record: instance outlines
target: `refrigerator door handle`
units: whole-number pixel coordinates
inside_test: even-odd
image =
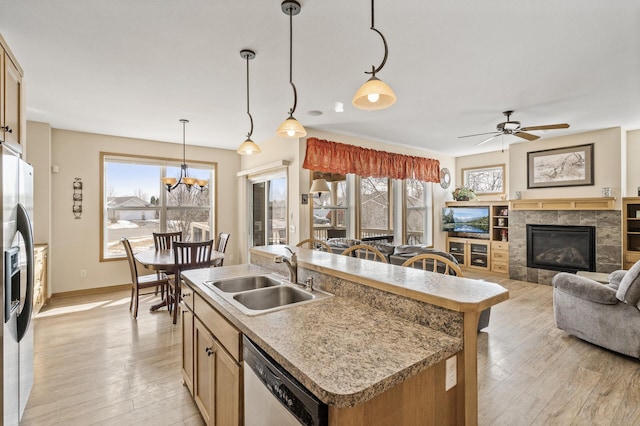
[[[17,322],[17,332],[18,342],[23,338],[27,331],[30,323],[33,306],[34,267],[34,250],[33,233],[30,219],[27,210],[22,204],[18,204],[17,209],[17,230],[23,237],[25,246],[27,261],[27,284],[25,302],[21,312],[18,313]]]

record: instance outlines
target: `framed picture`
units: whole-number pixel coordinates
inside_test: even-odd
[[[576,146],[531,152],[527,153],[528,188],[540,188],[594,185],[594,173],[593,160],[594,144],[585,144]]]
[[[472,189],[475,194],[501,194],[505,192],[504,181],[505,167],[503,163],[499,165],[495,165],[472,168],[468,168],[462,169],[462,178],[463,186]]]

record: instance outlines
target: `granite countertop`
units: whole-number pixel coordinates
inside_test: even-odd
[[[312,303],[254,316],[245,315],[206,285],[205,281],[259,273],[271,273],[271,271],[252,264],[245,264],[216,268],[185,271],[182,276],[198,293],[241,331],[255,342],[301,383],[326,404],[342,407],[354,406],[368,400],[434,364],[462,350],[462,340],[422,325],[417,324],[351,299],[336,296]]]
[[[298,266],[335,276],[410,298],[459,312],[474,311],[478,312],[508,299],[508,290],[497,284],[478,280],[433,273],[425,274],[422,270],[378,262],[361,260],[353,257],[336,255],[324,252],[294,247],[293,249],[297,254]],[[282,245],[252,247],[250,255],[266,256],[289,255]]]

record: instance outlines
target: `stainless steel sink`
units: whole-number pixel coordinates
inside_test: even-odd
[[[254,310],[263,310],[305,301],[313,299],[314,295],[300,289],[288,286],[280,286],[278,287],[266,288],[259,291],[253,291],[237,294],[232,298],[249,309]]]
[[[210,284],[222,291],[228,293],[234,293],[257,289],[261,288],[277,286],[281,284],[281,280],[270,276],[260,275],[258,276],[248,276],[211,282]]]
[[[329,293],[315,289],[311,292],[304,290],[296,285],[292,284],[275,274],[260,274],[212,281],[204,283],[221,297],[245,314],[252,316],[322,300],[334,296]]]

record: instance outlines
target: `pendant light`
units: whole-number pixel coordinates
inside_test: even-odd
[[[178,179],[171,177],[162,177],[161,180],[166,187],[167,191],[170,192],[175,189],[180,185],[185,185],[189,192],[193,187],[202,191],[208,183],[208,180],[198,179],[192,177],[188,177],[188,168],[186,163],[185,150],[186,152],[185,131],[186,133],[185,127],[189,120],[185,119],[179,119],[183,127],[183,162],[181,165],[180,177]]]
[[[306,136],[307,133],[303,126],[293,117],[297,104],[297,91],[292,79],[292,37],[292,17],[300,13],[301,9],[301,6],[299,2],[295,0],[284,0],[281,4],[282,11],[289,16],[290,38],[289,61],[290,65],[289,70],[289,82],[293,90],[294,98],[294,102],[292,107],[289,111],[289,117],[277,128],[277,135],[280,136],[290,138],[298,138]]]
[[[247,113],[249,117],[250,121],[250,130],[247,135],[247,139],[241,144],[237,151],[238,154],[243,155],[250,155],[254,153],[260,153],[261,150],[257,144],[251,140],[253,129],[253,120],[250,112],[249,93],[249,61],[255,58],[255,52],[250,50],[245,49],[240,52],[241,57],[246,60],[246,83],[247,109]]]
[[[376,74],[382,69],[386,62],[388,55],[388,48],[386,40],[382,33],[374,27],[374,0],[371,0],[371,25],[370,29],[379,34],[382,39],[384,46],[384,57],[381,63],[377,68],[372,65],[372,71],[365,71],[366,75],[371,73],[372,77],[360,87],[354,96],[352,103],[356,108],[367,110],[377,110],[389,107],[395,103],[397,98],[392,89],[385,83],[376,77]]]

